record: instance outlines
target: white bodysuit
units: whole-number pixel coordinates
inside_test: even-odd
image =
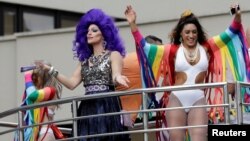
[[[201,72],[207,71],[208,65],[208,60],[206,52],[204,48],[199,45],[197,46],[199,50],[198,50],[200,53],[200,57],[199,62],[198,62],[194,65],[192,65],[187,61],[185,56],[184,53],[184,48],[181,44],[178,50],[177,49],[175,64],[175,72],[183,72],[186,74],[187,78],[186,82],[182,85],[190,85],[195,84],[195,80],[198,74]],[[204,91],[199,89],[195,89],[193,90],[187,90],[173,91],[172,94],[174,94],[179,100],[184,107],[188,106],[192,106],[199,100],[204,97]],[[185,109],[186,112],[190,111],[188,110],[190,109]]]

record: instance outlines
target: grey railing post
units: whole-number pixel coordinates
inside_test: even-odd
[[[18,124],[19,130],[17,131],[18,135],[18,139],[19,141],[23,141],[23,129],[19,129],[23,126],[22,122],[23,124],[23,118],[22,113],[20,110],[18,113]]]
[[[237,80],[236,87],[236,102],[237,116],[237,124],[242,124],[243,123],[242,118],[242,103],[241,99],[242,101],[241,94],[241,86],[239,82]]]
[[[72,103],[72,117],[75,118],[77,117],[77,108],[78,106],[77,101],[73,100]],[[76,137],[77,135],[77,120],[73,120],[73,137]],[[76,139],[75,141],[77,141]]]
[[[143,115],[143,122],[144,130],[147,130],[148,128],[148,112],[144,112]],[[142,94],[142,99],[143,97],[142,101],[143,99],[142,103],[143,101],[143,110],[146,110],[147,108],[147,96],[148,96],[144,91]],[[144,141],[148,141],[148,132],[144,132]]]
[[[227,84],[223,86],[224,92],[224,104],[229,104],[229,100],[228,87],[228,83],[225,83]],[[224,110],[225,118],[225,123],[228,124],[230,123],[230,117],[229,106],[225,106]]]

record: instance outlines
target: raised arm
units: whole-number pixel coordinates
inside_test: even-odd
[[[34,71],[27,71],[29,72],[25,72],[25,85],[26,89],[25,89],[27,96],[26,100],[33,102],[38,102],[47,101],[53,99],[55,95],[56,91],[57,90],[53,87],[46,87],[42,89],[37,89],[34,85],[33,81],[32,80],[32,72]]]
[[[250,47],[250,26],[249,26],[246,31],[246,35],[248,46],[248,50]]]
[[[127,7],[125,11],[125,15],[128,22],[130,26],[131,31],[134,37],[135,41],[137,45],[138,46],[143,47],[145,43],[145,41],[143,41],[143,37],[140,33],[137,26],[136,21],[136,13],[133,9],[131,5],[127,6]]]
[[[229,27],[223,32],[219,35],[217,35],[212,38],[211,38],[209,42],[216,42],[211,44],[214,44],[219,47],[217,48],[225,47],[227,46],[222,46],[221,42],[223,42],[227,44],[227,43],[231,42],[234,37],[240,34],[241,31],[242,33],[241,15],[240,9],[235,8],[239,6],[237,5],[239,4],[234,4],[229,8],[234,8],[236,9],[236,11],[234,15],[234,17]]]
[[[240,10],[236,8],[237,9],[234,15],[233,21],[232,22],[229,28],[228,28],[223,32],[219,35],[215,36],[209,40],[210,45],[212,49],[214,52],[214,57],[216,58],[216,62],[214,63],[217,63],[216,67],[214,68],[215,72],[222,72],[220,75],[219,80],[215,80],[218,81],[225,81],[227,77],[226,69],[228,68],[232,74],[234,79],[235,80],[240,81],[244,81],[245,78],[247,78],[249,73],[247,67],[248,69],[249,60],[247,50],[246,41],[243,27],[241,23],[241,14]],[[235,4],[230,7],[237,7],[237,4]]]
[[[160,45],[152,44],[147,43],[145,39],[143,37],[141,33],[140,33],[136,23],[136,13],[133,9],[131,5],[128,5],[125,11],[125,15],[128,22],[130,26],[131,30],[132,33],[136,43],[137,48],[138,47],[143,48],[143,53],[139,51],[139,58],[140,62],[144,64],[145,58],[144,60],[145,56],[148,61],[145,63],[149,63],[149,65],[152,69],[154,73],[155,76],[158,76],[158,71],[160,68],[160,63],[163,57],[164,53],[164,45]]]
[[[147,54],[150,49],[156,50],[157,47],[159,47],[155,44],[151,44],[147,42],[146,41],[143,36],[140,32],[136,22],[136,13],[130,4],[126,9],[124,13],[125,13],[126,18],[130,26],[131,31],[137,46],[138,47],[143,47],[146,54]]]
[[[127,6],[127,7],[125,11],[125,15],[130,26],[132,32],[138,31],[137,30],[136,17],[136,13],[133,9],[131,5]]]
[[[241,22],[241,13],[240,9],[236,8],[240,6],[238,4],[234,4],[229,8],[233,8],[237,10],[234,11],[236,11],[234,15],[234,18],[230,26],[230,28],[231,28],[236,31],[239,32],[240,31],[242,27]]]

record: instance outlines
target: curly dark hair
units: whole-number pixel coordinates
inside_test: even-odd
[[[205,43],[207,39],[207,35],[204,31],[204,30],[199,21],[197,17],[190,11],[187,11],[190,13],[186,14],[186,10],[182,15],[178,22],[178,23],[175,27],[170,34],[170,39],[171,43],[178,45],[181,44],[180,37],[181,39],[181,35],[180,35],[185,25],[189,24],[193,24],[197,27],[198,35],[198,42],[201,44]]]
[[[124,44],[119,34],[118,28],[115,25],[114,21],[111,17],[107,15],[100,9],[94,9],[96,8],[89,10],[86,14],[82,16],[76,28],[76,31],[75,40],[73,43],[73,47],[74,57],[78,58],[79,61],[83,61],[89,58],[93,52],[93,48],[87,42],[87,37],[88,29],[91,24],[94,24],[98,26],[101,31],[105,41],[106,41],[106,49],[112,51],[118,51],[124,57],[126,53],[125,49]]]

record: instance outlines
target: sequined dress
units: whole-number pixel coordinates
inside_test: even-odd
[[[84,61],[82,64],[82,68],[81,72],[84,84],[86,95],[89,95],[104,92],[114,91],[114,85],[112,80],[112,76],[110,56],[111,52],[106,52],[101,55],[94,59],[94,60],[90,65],[89,61]],[[120,115],[110,116],[97,117],[86,119],[78,120],[78,136],[82,136],[94,134],[107,133],[114,132],[118,132],[126,130],[124,126],[121,124]],[[94,115],[99,114],[113,112],[120,112],[120,102],[118,97],[106,97],[108,98],[103,98],[87,100],[82,100],[77,112],[78,116]],[[90,138],[81,139],[81,141],[129,141],[129,135],[117,135],[115,136],[110,136]],[[89,60],[92,59],[92,55]]]

